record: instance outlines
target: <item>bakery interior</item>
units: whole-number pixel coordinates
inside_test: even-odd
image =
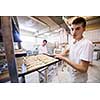
[[[0,83],[70,83],[68,71],[67,73],[67,64],[61,60],[53,57],[51,57],[51,55],[56,54],[58,54],[62,52],[69,46],[72,41],[72,38],[70,34],[70,24],[73,19],[77,17],[78,16],[1,16],[0,19]],[[88,83],[99,83],[100,81],[100,30],[100,16],[80,16],[85,18],[87,22],[87,25],[86,30],[84,33],[85,38],[89,39],[93,44],[94,48],[93,55],[93,61],[89,67],[88,74]],[[49,54],[38,54],[38,49],[44,39],[48,41],[47,43],[48,53]]]

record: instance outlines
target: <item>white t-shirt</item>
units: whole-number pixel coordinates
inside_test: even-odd
[[[39,50],[39,54],[46,53],[48,53],[47,48],[46,46],[40,46],[38,50]]]
[[[92,42],[84,38],[78,41],[74,44],[74,43],[70,46],[69,51],[70,49],[69,55],[69,59],[74,62],[78,64],[79,64],[81,60],[87,61],[91,62],[93,58],[93,46]],[[87,71],[86,73],[82,73],[78,71],[70,66],[69,69],[69,70],[71,77],[71,81],[74,82],[80,82],[78,83],[82,82],[86,82],[88,78]]]

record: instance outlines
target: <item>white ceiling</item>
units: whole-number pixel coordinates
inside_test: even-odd
[[[63,24],[59,25],[58,23],[60,22],[61,24],[63,21],[61,18],[60,20],[58,19],[62,17],[60,16],[49,16],[50,17],[46,16],[18,16],[19,28],[25,30],[30,31],[34,34],[33,35],[39,36],[40,35],[50,35],[48,33],[52,32],[54,34],[56,29],[57,31],[61,26]],[[82,16],[87,20],[88,24],[100,22],[100,17],[98,16]],[[67,21],[71,22],[71,20],[76,16],[71,16],[67,18]],[[65,24],[66,22],[66,17],[65,19]],[[99,18],[99,20],[96,19]],[[68,27],[69,26],[65,25],[66,26]],[[54,19],[55,19],[55,21],[53,20]],[[52,19],[52,17],[54,18]]]
[[[47,28],[47,26],[42,24],[43,23],[41,23],[33,18],[26,16],[18,16],[18,20],[20,29],[27,30],[28,31],[32,31],[33,33],[37,33],[36,32],[45,28]]]

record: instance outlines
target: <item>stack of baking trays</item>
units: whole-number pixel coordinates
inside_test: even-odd
[[[18,75],[21,76],[25,76],[25,75],[35,71],[38,71],[39,72],[39,76],[42,76],[40,77],[39,78],[40,82],[46,82],[50,81],[48,80],[52,78],[50,77],[54,74],[52,74],[54,71],[51,65],[55,64],[55,63],[59,62],[59,60],[54,58],[47,55],[46,55],[40,54],[42,55],[30,56],[25,57],[21,58],[23,59],[22,61],[19,57],[17,60],[17,66],[19,66],[18,69],[18,71],[22,72]],[[24,67],[23,65],[24,63]],[[51,70],[52,68],[52,72]],[[51,72],[51,76],[50,74]],[[42,81],[41,80],[42,77]],[[25,78],[24,79],[25,81]]]

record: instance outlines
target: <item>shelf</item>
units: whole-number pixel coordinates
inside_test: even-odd
[[[49,62],[46,64],[44,64],[36,66],[33,66],[29,65],[31,66],[26,72],[22,73],[21,74],[21,70],[19,71],[18,65],[17,67],[18,73],[18,77],[24,77],[24,76],[33,72],[38,71],[42,69],[46,69],[50,66],[60,61],[59,59],[55,59],[54,61]],[[7,71],[2,74],[0,74],[0,82],[5,82],[9,81],[9,73]]]
[[[27,55],[26,51],[22,51],[24,52],[15,52],[15,57],[18,57],[27,56]],[[2,57],[5,57],[5,53],[0,53],[1,58]]]
[[[100,44],[100,41],[96,42],[93,42],[93,44]]]

